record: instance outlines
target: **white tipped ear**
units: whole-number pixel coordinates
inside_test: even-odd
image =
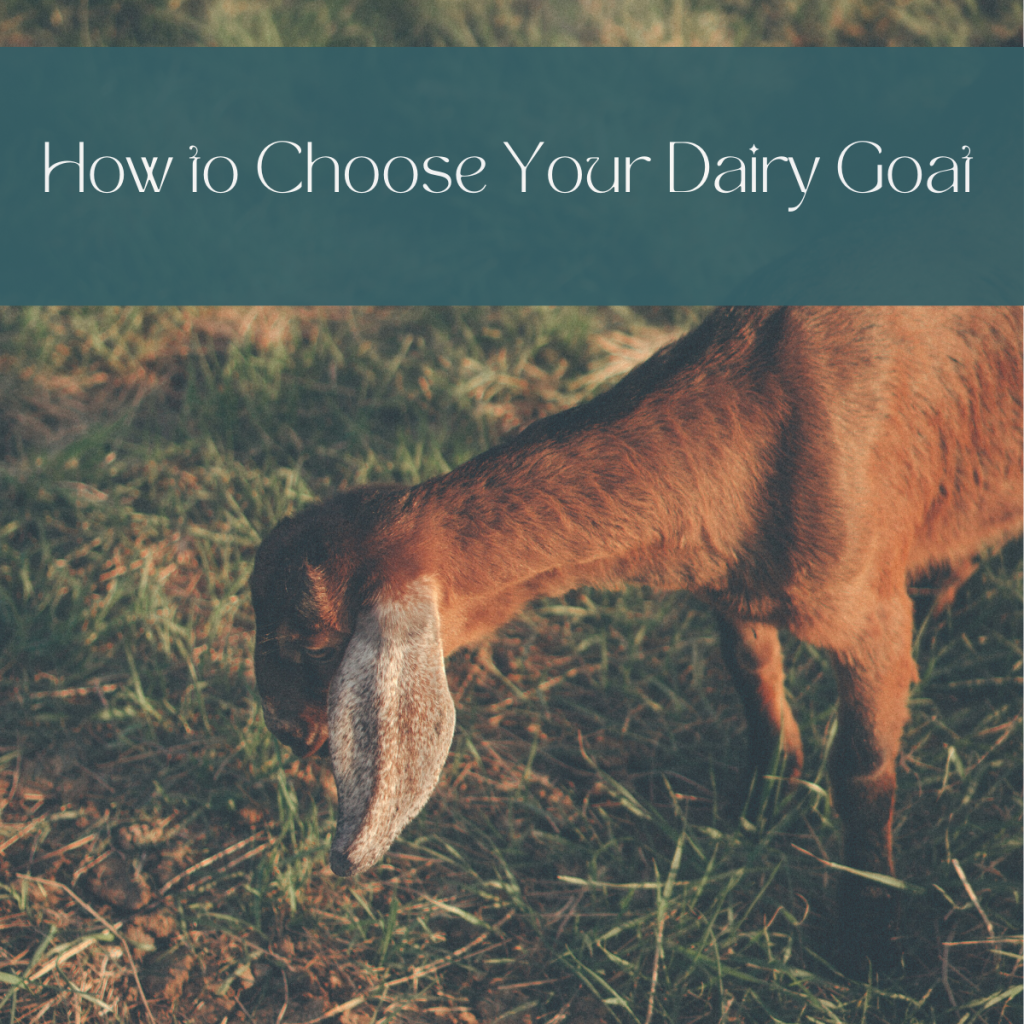
[[[407,823],[421,810],[435,787],[454,735],[455,711],[445,674],[436,595],[428,580],[416,580],[399,601],[374,603],[359,614],[354,632],[328,693],[329,745],[338,794],[337,830],[332,844],[331,867],[338,874],[363,871],[378,862]]]

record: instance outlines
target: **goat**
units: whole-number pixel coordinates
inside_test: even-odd
[[[838,683],[838,728],[828,763],[833,800],[845,827],[845,864],[862,872],[893,874],[891,828],[898,752],[910,686],[916,679],[908,582],[937,571],[945,575],[944,604],[973,568],[973,556],[1018,534],[1022,524],[1022,310],[1014,308],[720,308],[688,336],[662,349],[595,400],[537,422],[445,475],[410,488],[371,486],[343,492],[276,525],[258,550],[251,582],[257,629],[255,669],[267,724],[296,753],[309,753],[328,741],[340,801],[330,864],[338,874],[370,868],[430,797],[451,744],[455,714],[444,671],[444,656],[497,628],[533,598],[587,585],[613,589],[628,581],[693,592],[712,606],[720,620],[724,658],[743,701],[754,768],[763,773],[781,750],[795,776],[803,761],[800,734],[785,696],[779,627],[831,653]],[[845,909],[870,931],[860,878],[844,875],[853,887]]]

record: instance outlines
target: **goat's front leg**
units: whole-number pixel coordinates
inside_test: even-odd
[[[722,655],[743,704],[747,722],[748,744],[751,771],[759,777],[774,770],[777,755],[781,752],[787,774],[794,778],[799,775],[803,765],[803,753],[800,734],[784,692],[785,675],[778,631],[771,625],[737,620],[719,614],[718,619]]]
[[[844,861],[851,868],[881,874],[892,875],[892,821],[896,784],[895,767],[907,714],[907,695],[918,674],[912,655],[912,605],[908,594],[902,592],[878,603],[865,622],[855,645],[834,652],[839,693],[838,730],[828,761],[833,800],[844,826]],[[891,890],[846,873],[839,880],[838,925],[843,941],[844,965],[861,974],[870,959],[876,967],[886,965],[893,955],[888,941],[895,922],[895,907]]]

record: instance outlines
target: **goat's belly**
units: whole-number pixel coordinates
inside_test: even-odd
[[[914,579],[930,573],[937,567],[961,563],[987,551],[995,551],[1021,533],[1024,507],[1021,485],[1018,481],[1011,485],[1000,487],[999,492],[977,490],[966,500],[939,509],[925,520],[915,540],[908,567],[908,577]]]

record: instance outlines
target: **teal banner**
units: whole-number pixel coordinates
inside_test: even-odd
[[[419,304],[1024,303],[1024,52],[1020,49],[659,49],[3,50],[0,61],[0,303]]]

